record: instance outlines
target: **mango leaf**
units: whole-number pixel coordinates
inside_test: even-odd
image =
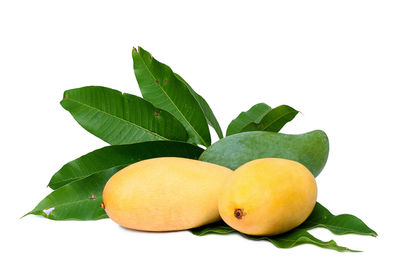
[[[315,178],[321,172],[327,161],[329,150],[329,142],[325,133],[320,130],[297,135],[292,135],[279,133],[259,131],[238,133],[224,138],[214,143],[203,152],[199,158],[200,160],[224,166],[234,170],[245,163],[256,159],[265,158],[283,158],[299,162],[308,168],[312,172]]]
[[[165,111],[155,108],[153,105],[141,98],[130,94],[123,94],[119,91],[104,87],[98,86],[89,86],[65,91],[61,105],[70,112],[80,125],[91,133],[110,144],[126,144],[146,141],[161,140],[171,140],[186,141],[188,137],[185,128],[172,115]]]
[[[188,230],[193,234],[199,236],[203,236],[209,234],[218,234],[222,235],[234,233],[240,233],[226,224],[223,220],[219,220],[219,221],[213,223],[190,229]]]
[[[270,242],[279,248],[291,248],[299,245],[306,244],[312,244],[322,248],[331,249],[341,252],[349,251],[350,252],[359,252],[361,251],[351,249],[337,245],[337,243],[333,240],[327,241],[323,241],[315,237],[303,229],[296,229],[280,235],[270,237],[264,236],[258,236],[242,235],[249,239],[256,240],[265,240]]]
[[[49,185],[52,189],[56,189],[66,184],[89,176],[96,173],[115,167],[124,167],[133,163],[146,159],[160,157],[181,157],[195,159],[202,153],[203,149],[199,147],[186,143],[173,141],[151,141],[139,143],[124,145],[107,146],[84,155],[66,164],[57,172],[53,176],[50,181]]]
[[[190,92],[199,104],[207,121],[208,124],[212,126],[215,130],[217,134],[220,139],[223,138],[223,134],[219,124],[213,112],[208,104],[204,98],[195,92],[187,82],[179,75],[175,73],[175,76],[180,80],[186,85]]]
[[[316,245],[325,248],[334,249],[338,251],[355,251],[337,245],[333,240],[326,242],[324,242],[314,237],[305,230],[307,230],[319,227],[325,228],[338,235],[349,234],[353,234],[377,236],[377,233],[370,228],[358,218],[352,215],[346,214],[335,216],[331,214],[328,210],[319,203],[316,203],[312,213],[303,224],[290,232],[275,236],[253,236],[240,233],[232,228],[222,221],[192,229],[190,230],[193,234],[201,236],[209,234],[223,234],[238,233],[247,238],[255,240],[266,240],[281,248],[287,248],[308,243]]]
[[[272,236],[254,236],[241,233],[235,230],[226,224],[222,221],[218,221],[218,222],[189,230],[195,235],[202,236],[209,234],[222,234],[220,235],[235,233],[239,234],[244,237],[248,239],[260,241],[263,240],[271,242],[274,245],[279,248],[291,248],[303,244],[312,244],[318,246],[322,248],[331,249],[341,252],[347,251],[356,252],[356,250],[352,250],[342,246],[338,246],[336,242],[332,240],[326,242],[318,239],[313,236],[304,229],[295,229],[286,233],[280,235]]]
[[[259,123],[253,122],[244,127],[240,132],[253,131],[264,131],[279,132],[286,123],[292,121],[298,113],[298,111],[286,105],[281,105],[271,110],[261,119]]]
[[[328,229],[333,233],[338,235],[351,234],[368,235],[376,237],[377,233],[366,225],[362,220],[353,215],[343,214],[335,216],[319,203],[316,203],[313,211],[311,214],[303,224],[299,226],[299,228],[306,229],[310,229],[318,227],[322,227]]]
[[[96,220],[98,219],[107,218],[105,211],[100,206],[102,202],[102,195],[103,189],[106,183],[112,175],[122,168],[122,167],[108,169],[79,180],[72,182],[57,189],[44,198],[35,208],[24,216],[31,214],[36,215],[40,215],[49,219],[56,220]]]
[[[242,132],[245,127],[252,123],[260,123],[260,122],[264,117],[271,109],[271,107],[264,103],[259,103],[250,108],[249,110],[245,112],[241,112],[228,126],[227,130],[226,135],[227,136]]]
[[[197,144],[201,144],[205,146],[209,146],[211,142],[210,132],[203,111],[193,95],[189,90],[184,82],[177,78],[171,68],[152,57],[150,53],[139,47],[139,50],[133,49],[132,54],[134,65],[134,70],[138,84],[144,98],[150,102],[156,107],[167,111],[174,116],[184,126],[188,133],[191,140]]]

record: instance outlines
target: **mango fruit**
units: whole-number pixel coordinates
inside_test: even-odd
[[[209,163],[191,159],[171,157],[163,157],[140,161],[128,166],[114,174],[107,183],[103,192],[103,205],[108,216],[114,221],[124,227],[138,230],[153,231],[171,231],[189,229],[220,220],[218,209],[218,199],[224,185],[232,177],[232,171],[228,168]]]
[[[200,155],[199,160],[205,161],[227,167],[234,170],[246,163],[253,160],[263,158],[283,158],[299,162],[308,168],[315,177],[321,172],[327,162],[329,151],[329,141],[327,135],[322,130],[316,130],[302,134],[289,134],[261,131],[245,132],[231,135],[219,140],[211,145]]]
[[[313,175],[306,167],[295,161],[278,158],[266,158],[254,160],[243,165],[234,171],[232,178],[228,181],[221,194],[219,201],[219,211],[222,218],[228,225],[240,232],[251,235],[276,235],[289,231],[304,222],[311,213],[315,205],[317,196],[317,186]]]

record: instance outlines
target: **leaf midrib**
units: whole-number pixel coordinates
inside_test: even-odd
[[[76,176],[72,178],[67,179],[59,181],[59,182],[49,184],[50,187],[50,185],[53,186],[59,184],[66,181],[71,181],[71,180],[75,181],[80,180],[99,173],[112,168],[117,168],[130,165],[129,164],[129,163],[125,164],[122,164],[113,166],[108,168],[102,169],[92,173],[85,176]],[[65,184],[63,185],[65,185],[69,183],[69,182]],[[62,186],[58,187],[59,188]]]
[[[263,127],[263,131],[264,130],[269,127],[277,121],[286,116],[290,115],[291,113],[295,113],[299,111],[292,111],[290,112],[289,112],[285,114],[280,116],[268,124],[267,126]],[[260,123],[262,123],[261,121]]]
[[[51,208],[54,208],[54,211],[57,207],[61,207],[73,204],[82,202],[87,201],[96,201],[94,200],[89,198],[87,199],[81,199],[74,201],[66,202],[61,204],[55,205],[50,206],[52,207],[40,209],[36,209],[32,210],[29,214],[35,214],[37,212],[43,212],[43,210]]]
[[[270,109],[272,108],[268,109],[263,112],[263,114],[262,114],[256,118],[255,122],[258,121],[262,122],[260,121],[273,109]]]
[[[288,248],[292,248],[297,245],[297,243],[301,242],[302,240],[306,240],[307,243],[310,243],[315,245],[333,249],[336,250],[353,251],[349,249],[348,248],[337,245],[333,240],[327,241],[318,240],[318,239],[314,237],[312,238],[308,236],[302,236],[295,238],[289,239],[291,238],[271,238],[267,236],[263,236],[265,237],[258,238],[255,240],[266,240],[272,243],[281,242],[281,241],[286,242],[290,242]],[[237,233],[242,235],[243,236],[247,237],[247,235],[241,233],[235,230],[231,232],[219,232],[214,229],[212,229],[201,234],[203,235],[211,233],[218,234],[224,234]]]
[[[156,86],[158,86],[167,98],[172,104],[176,109],[185,121],[189,126],[195,133],[204,145],[207,146],[206,142],[204,140],[201,136],[186,118],[180,110],[175,104],[169,96],[163,89],[163,88],[159,83],[155,82]],[[157,80],[150,70],[145,61],[142,57],[138,51],[137,53],[139,57],[142,61],[148,72],[150,74],[154,81],[156,81]],[[197,99],[196,102],[197,104]],[[161,81],[160,82],[161,84]]]
[[[94,110],[98,112],[102,113],[113,118],[115,118],[130,125],[140,129],[163,140],[170,140],[166,138],[141,126],[132,122],[116,116],[112,114],[106,112],[102,110],[84,103],[69,97],[68,98],[64,98],[64,101],[71,101],[79,104]]]
[[[296,246],[297,244],[303,240],[306,240],[306,242],[327,248],[331,248],[335,250],[338,249],[350,250],[349,249],[338,245],[332,239],[331,241],[323,241],[316,238],[312,236],[313,238],[303,235],[305,236],[301,236],[294,239],[286,238],[271,238],[267,236],[262,238],[261,240],[268,240],[269,242],[274,243],[273,241],[281,242],[280,241],[286,242],[290,242],[288,248],[292,248]],[[335,243],[333,244],[332,245],[332,241]],[[307,232],[306,232],[306,233],[310,234]],[[261,239],[256,239],[259,240]]]
[[[310,220],[308,221],[314,223],[314,226],[310,226],[310,228],[322,227],[326,228],[324,226],[330,227],[339,230],[343,230],[348,232],[345,233],[351,233],[364,234],[362,235],[368,234],[366,235],[375,234],[373,233],[368,233],[355,230],[351,229],[352,228],[347,228],[324,223],[319,223],[315,221]]]

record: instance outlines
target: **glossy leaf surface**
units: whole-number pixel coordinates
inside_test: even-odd
[[[272,236],[253,236],[241,233],[237,231],[230,227],[222,221],[220,221],[215,223],[196,228],[190,230],[194,235],[203,236],[209,234],[226,234],[237,233],[248,239],[260,241],[263,240],[271,242],[274,245],[279,248],[291,248],[299,245],[306,244],[310,244],[318,246],[324,248],[331,249],[342,252],[345,251],[351,251],[355,252],[355,250],[351,250],[347,248],[337,245],[335,241],[331,240],[326,242],[318,239],[303,229],[295,229],[286,233],[280,235]]]
[[[100,206],[102,202],[102,194],[104,186],[111,176],[118,171],[121,167],[117,168],[113,168],[94,174],[83,179],[72,182],[57,189],[44,198],[32,211],[25,215],[31,214],[38,215],[54,220],[95,220],[104,218],[108,218],[105,212]]]
[[[187,143],[171,141],[152,141],[126,145],[107,146],[84,155],[66,164],[57,172],[53,176],[49,184],[52,189],[56,189],[73,181],[81,179],[102,171],[115,167],[124,167],[130,164],[146,159],[161,157],[181,157],[195,159],[202,153],[203,149]]]
[[[289,122],[294,119],[294,118],[298,113],[298,111],[286,105],[282,105],[273,109],[266,113],[264,117],[258,122],[253,122],[244,127],[240,132],[253,131],[264,131],[279,132],[285,124]]]
[[[317,203],[313,211],[307,219],[299,228],[308,229],[316,228],[321,227],[325,228],[329,230],[333,233],[338,235],[349,234],[355,234],[364,235],[377,236],[377,233],[366,225],[362,220],[353,215],[347,214],[342,214],[336,216],[329,212],[329,210],[324,207],[319,203]]]
[[[172,115],[165,111],[155,108],[153,105],[141,98],[130,94],[123,94],[116,90],[99,86],[89,86],[65,91],[61,105],[68,110],[81,126],[91,133],[110,144],[127,144],[146,141],[161,140],[171,140],[186,141],[188,137],[185,128]]]
[[[190,92],[199,104],[203,112],[203,113],[207,120],[208,124],[212,126],[215,130],[217,134],[220,139],[223,138],[223,134],[219,124],[211,108],[204,98],[195,92],[191,87],[182,77],[175,73],[175,76],[179,79],[186,85]]]
[[[134,64],[134,70],[138,84],[144,98],[158,108],[165,110],[172,114],[186,129],[191,140],[197,144],[201,144],[205,146],[209,146],[211,142],[210,132],[203,111],[195,98],[189,90],[184,82],[177,78],[171,68],[153,58],[151,54],[139,46],[139,50],[133,49],[132,53]]]
[[[262,119],[271,109],[271,107],[264,103],[259,103],[250,108],[249,110],[245,112],[241,112],[228,126],[227,130],[226,135],[227,136],[242,132],[245,127],[252,123],[259,124]]]

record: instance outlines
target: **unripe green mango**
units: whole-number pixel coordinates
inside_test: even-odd
[[[262,131],[245,132],[232,135],[218,141],[209,147],[202,153],[199,159],[200,160],[224,166],[234,170],[246,163],[253,160],[263,158],[283,158],[299,162],[308,168],[315,177],[321,172],[325,165],[329,154],[329,143],[327,135],[322,130],[316,130],[307,133],[295,135]]]

